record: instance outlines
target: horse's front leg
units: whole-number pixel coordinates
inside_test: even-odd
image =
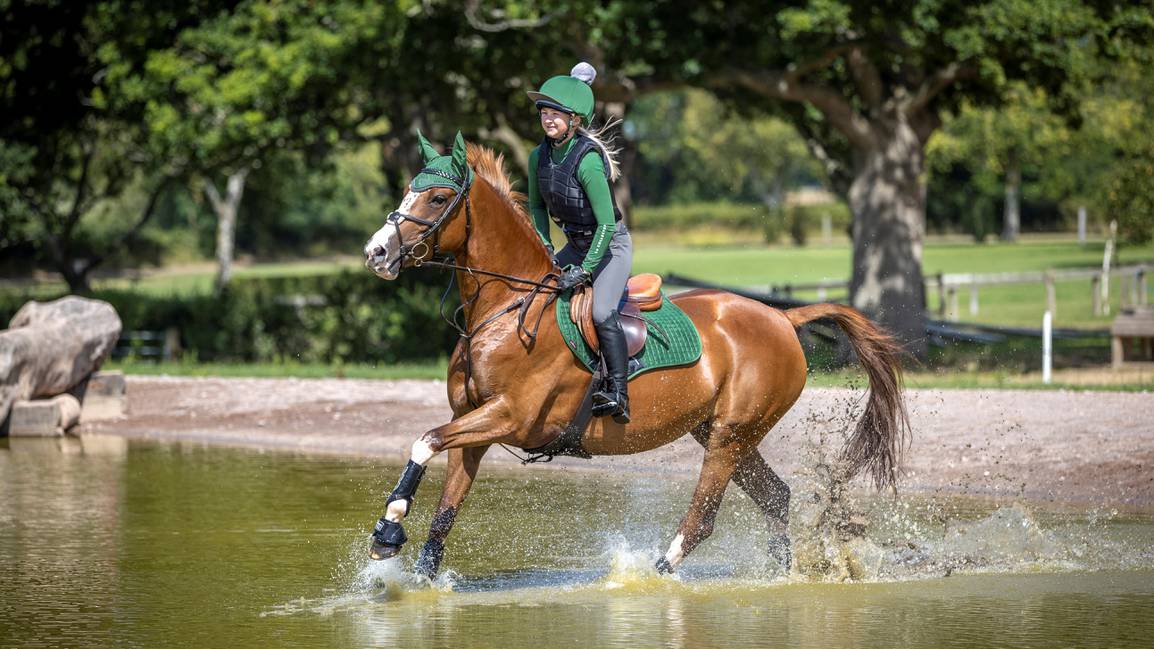
[[[423,476],[428,462],[439,452],[446,449],[474,447],[515,440],[511,439],[516,427],[503,399],[497,398],[449,423],[424,433],[413,445],[410,458],[399,480],[387,500],[385,512],[374,528],[370,553],[371,558],[378,560],[395,556],[407,540],[401,521],[410,511],[413,498]]]
[[[458,512],[471,488],[482,458],[490,447],[488,445],[449,450],[447,474],[440,501],[432,520],[428,537],[415,566],[415,572],[431,580],[437,575],[444,553],[444,542],[451,530]]]

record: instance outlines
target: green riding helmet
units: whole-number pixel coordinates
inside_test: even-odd
[[[595,69],[587,63],[583,62],[573,68],[569,76],[561,75],[550,78],[537,90],[526,93],[538,109],[547,107],[582,116],[586,126],[592,121],[594,107],[594,95],[590,86],[596,75]]]

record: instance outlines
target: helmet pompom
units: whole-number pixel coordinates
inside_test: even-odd
[[[571,69],[570,76],[578,79],[588,85],[591,85],[595,79],[597,73],[594,67],[589,63],[582,61]]]

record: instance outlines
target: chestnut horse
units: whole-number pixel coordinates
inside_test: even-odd
[[[384,279],[394,279],[403,267],[426,265],[454,267],[464,310],[464,333],[451,358],[447,382],[453,420],[423,433],[412,445],[411,458],[376,527],[370,554],[375,560],[395,556],[406,539],[400,521],[407,515],[425,466],[437,453],[448,452],[447,476],[428,536],[416,565],[417,572],[432,578],[440,567],[445,541],[487,450],[496,443],[532,450],[552,442],[571,421],[589,385],[590,375],[565,344],[556,324],[552,285],[557,273],[551,253],[540,241],[523,206],[524,196],[512,190],[501,157],[481,146],[465,145],[458,133],[450,165],[422,140],[427,169],[450,180],[446,185],[408,192],[399,208],[365,246],[366,266]],[[842,328],[870,380],[870,394],[862,416],[842,452],[840,464],[845,480],[866,468],[879,488],[893,487],[908,428],[896,345],[854,308],[833,304],[817,304],[783,311],[720,290],[693,290],[671,298],[695,323],[702,340],[702,356],[695,364],[640,374],[630,385],[632,421],[624,426],[607,417],[592,420],[581,442],[593,456],[639,453],[668,444],[688,433],[705,448],[702,468],[688,511],[656,568],[671,573],[711,532],[723,493],[731,480],[746,492],[764,514],[771,531],[771,553],[788,568],[790,557],[787,524],[790,490],[759,453],[758,444],[796,401],[806,383],[807,365],[795,328],[816,319],[829,319]],[[452,263],[436,263],[437,255],[451,255]]]

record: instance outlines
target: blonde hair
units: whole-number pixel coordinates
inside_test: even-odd
[[[615,136],[607,136],[606,133],[621,123],[620,119],[611,118],[598,128],[579,126],[576,132],[591,139],[601,152],[603,159],[607,161],[610,181],[616,181],[620,176],[620,167],[618,157],[621,148],[614,146]]]

